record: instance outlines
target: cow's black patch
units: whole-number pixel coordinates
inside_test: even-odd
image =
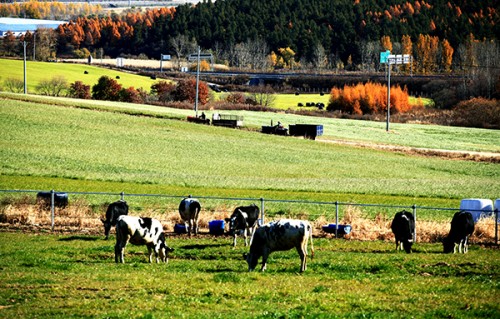
[[[142,216],[139,220],[139,223],[142,228],[147,229],[150,231],[151,231],[152,223],[152,219],[150,218],[142,218]]]

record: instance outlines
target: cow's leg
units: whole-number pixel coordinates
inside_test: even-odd
[[[301,261],[301,265],[300,272],[304,272],[306,269],[306,255],[307,255],[305,251],[304,247],[300,246],[297,247],[297,253],[298,251]]]
[[[237,236],[236,231],[233,235],[233,248],[236,248]]]
[[[193,234],[196,235],[198,234],[198,223],[196,219],[193,219],[192,223],[193,225]]]
[[[149,263],[152,263],[152,259],[153,249],[152,247],[148,245],[147,247],[149,256]]]
[[[188,224],[187,228],[188,226],[188,234],[190,237],[193,230],[192,227],[192,222],[190,218],[187,223]]]
[[[121,262],[120,260],[121,248],[119,243],[118,241],[115,245],[115,263],[117,263]]]
[[[465,237],[464,244],[464,254],[468,252],[468,244],[467,240],[468,242],[468,237]]]
[[[244,239],[245,245],[246,246],[248,246],[248,232],[249,232],[248,228],[245,227],[244,231],[243,232]]]
[[[269,251],[266,249],[265,248],[262,256],[262,265],[261,270],[262,272],[266,270],[267,266],[267,260],[269,255]]]
[[[115,246],[115,262],[118,263],[124,263],[124,252],[127,242],[123,243],[121,241],[117,241],[116,245]]]

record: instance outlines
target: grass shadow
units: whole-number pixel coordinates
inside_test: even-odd
[[[100,237],[92,236],[81,236],[76,235],[67,237],[63,238],[60,238],[59,241],[96,241],[101,238]]]
[[[219,247],[230,246],[231,244],[232,243],[229,243],[225,244],[199,244],[185,245],[180,247],[180,248],[188,250],[197,249],[217,248]]]

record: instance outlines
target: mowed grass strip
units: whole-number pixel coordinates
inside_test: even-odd
[[[49,81],[55,77],[62,77],[66,80],[68,84],[80,81],[87,85],[92,86],[96,84],[101,76],[107,76],[115,80],[125,88],[133,87],[137,89],[142,88],[149,93],[151,87],[156,81],[148,77],[106,68],[90,65],[67,63],[27,61],[26,66],[27,81],[29,93],[36,93],[36,87],[42,81]],[[23,60],[0,59],[0,68],[2,71],[0,75],[0,84],[7,79],[12,78],[23,80],[24,76]],[[86,70],[89,74],[83,74]]]
[[[446,160],[343,146],[287,137],[273,136],[247,131],[193,124],[181,121],[71,108],[7,100],[3,100],[0,109],[0,116],[3,138],[0,142],[2,188],[11,188],[10,180],[15,181],[17,176],[24,178],[28,176],[70,180],[125,183],[141,185],[162,185],[174,187],[227,190],[228,195],[234,190],[266,190],[311,193],[332,193],[391,196],[402,196],[408,198],[443,198],[457,200],[468,197],[494,198],[500,193],[498,179],[500,174],[497,164]],[[50,188],[58,188],[53,185],[46,185]]]
[[[296,250],[271,253],[266,272],[247,273],[247,265],[241,254],[249,249],[241,245],[233,250],[230,238],[201,235],[194,238],[183,236],[168,236],[167,244],[175,249],[168,264],[147,264],[146,247],[129,245],[125,252],[125,264],[114,264],[114,238],[105,241],[99,236],[10,233],[0,232],[0,311],[3,318],[35,317],[39,318],[104,317],[162,318],[169,317],[200,318],[261,318],[278,317],[297,318],[301,317],[342,318],[350,317],[391,318],[413,317],[495,318],[500,310],[497,300],[499,284],[500,251],[472,245],[468,254],[442,254],[439,244],[415,244],[415,252],[409,255],[395,251],[393,242],[362,242],[327,239],[314,239],[315,257],[308,260],[308,269],[302,276],[298,273],[300,262]]]

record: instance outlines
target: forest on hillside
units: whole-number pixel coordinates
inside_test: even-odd
[[[256,64],[251,57],[267,56],[273,52],[282,59],[284,67],[300,62],[305,66],[322,67],[354,66],[364,64],[376,51],[388,49],[396,53],[402,53],[404,49],[403,37],[415,45],[421,35],[442,42],[453,49],[458,63],[460,47],[465,47],[470,38],[481,41],[497,40],[500,33],[498,5],[497,0],[464,0],[458,1],[426,0],[282,0],[278,1],[258,0],[205,0],[195,5],[187,4],[172,8],[133,10],[120,14],[93,13],[88,9],[58,30],[55,48],[57,55],[67,55],[83,49],[112,57],[123,55],[142,55],[156,59],[162,54],[183,55],[194,46],[200,45],[203,50],[212,50],[219,59],[231,64]],[[34,2],[18,5],[1,4],[0,15],[46,18],[54,17],[52,7],[57,8],[57,16],[61,16],[61,4]],[[390,39],[390,44],[379,47],[382,36]],[[293,63],[286,58],[292,53]],[[280,54],[280,49],[290,51]]]
[[[205,52],[213,54],[214,62],[236,70],[269,72],[283,70],[323,73],[355,71],[357,75],[364,74],[362,82],[370,81],[370,74],[384,72],[386,66],[380,63],[380,53],[388,50],[395,54],[410,54],[413,59],[411,64],[395,67],[397,75],[442,75],[440,79],[416,81],[412,77],[409,89],[434,99],[438,108],[451,108],[460,101],[473,97],[500,98],[500,46],[498,41],[500,18],[497,0],[448,0],[282,0],[278,1],[258,0],[205,0],[195,5],[188,4],[175,7],[150,9],[132,8],[119,14],[95,11],[85,3],[79,14],[69,4],[66,11],[60,2],[32,2],[0,4],[0,16],[21,16],[29,18],[53,18],[70,14],[72,19],[55,30],[40,29],[17,38],[12,34],[7,34],[0,43],[0,56],[22,57],[24,40],[27,44],[27,49],[36,51],[36,60],[47,60],[69,57],[121,57],[159,59],[161,54],[171,54],[173,62],[186,61],[187,56],[196,52],[198,46]],[[288,86],[297,90],[306,90],[318,84],[309,82],[307,78],[287,79]],[[328,80],[321,87],[333,87]]]

